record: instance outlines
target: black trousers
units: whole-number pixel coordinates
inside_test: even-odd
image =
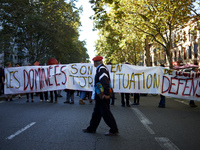
[[[122,105],[125,105],[124,94],[125,94],[126,100],[126,105],[129,105],[129,93],[125,93],[121,93],[121,101]]]
[[[57,96],[58,98],[57,91],[51,91],[50,92],[50,98],[52,103],[53,101],[53,92],[54,92],[55,100],[56,102],[57,100]]]
[[[139,105],[140,95],[139,93],[138,93],[134,93],[134,103],[138,103]]]
[[[110,100],[103,99],[105,100],[97,100],[95,101],[95,105],[91,120],[90,121],[90,125],[87,129],[88,131],[95,132],[100,122],[102,117],[103,117],[103,118],[105,122],[110,128],[109,132],[114,133],[118,132],[118,130],[116,122],[114,117],[110,110],[110,104],[109,106]]]
[[[31,95],[31,99],[33,100],[33,93],[27,93],[26,94],[27,100],[29,100],[29,94]]]
[[[48,101],[48,91],[44,92],[40,92],[40,100],[44,100],[44,96],[46,101],[47,99]]]

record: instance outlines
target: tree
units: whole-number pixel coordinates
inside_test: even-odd
[[[120,21],[120,26],[122,25],[131,32],[136,31],[141,33],[141,40],[144,36],[148,36],[150,40],[152,39],[151,43],[155,42],[161,45],[166,53],[170,64],[170,68],[172,68],[172,59],[170,54],[172,35],[173,30],[180,28],[186,24],[191,18],[191,10],[194,6],[193,4],[194,0],[183,0],[179,1],[173,0],[153,0],[155,1],[149,0],[119,0],[107,1],[105,0],[101,2],[98,0],[92,0],[93,8],[96,13],[93,18],[96,22],[96,27],[103,28],[105,23],[109,20],[107,16],[106,8],[105,6],[109,7],[113,12],[114,20],[112,26],[117,25]]]
[[[27,1],[21,0],[8,0],[1,2],[1,12],[2,16],[1,20],[3,29],[1,31],[1,42],[3,46],[2,50],[9,55],[13,49],[12,45],[18,44],[18,50],[17,54],[22,54],[26,58],[32,63],[37,60],[44,64],[51,58],[53,57],[57,59],[62,63],[65,63],[81,61],[87,61],[89,57],[86,50],[84,41],[79,41],[79,28],[81,25],[80,20],[79,13],[81,13],[81,9],[75,7],[74,3],[76,0],[65,1],[63,0],[40,0],[36,1],[32,0]],[[77,54],[75,58],[73,54]]]

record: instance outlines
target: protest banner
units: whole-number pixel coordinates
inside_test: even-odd
[[[126,64],[117,64],[115,65],[107,65],[109,71],[114,92],[133,93],[161,94],[166,96],[199,101],[200,93],[200,86],[199,79],[200,73],[188,73],[180,72],[175,70],[162,67],[149,67],[137,66]],[[5,83],[4,88],[5,94],[13,94],[26,93],[47,91],[69,89],[88,91],[93,91],[93,80],[96,70],[93,64],[85,63],[76,63],[74,64],[61,65],[39,66],[29,66],[17,67],[5,68]]]

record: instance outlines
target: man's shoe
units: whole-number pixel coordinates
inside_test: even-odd
[[[132,107],[129,105],[127,105],[127,107]]]
[[[118,135],[119,132],[111,133],[113,132],[109,132],[105,133],[105,136],[114,136]]]
[[[125,105],[121,105],[121,107],[125,107]]]
[[[65,101],[64,103],[71,103],[69,101]]]
[[[70,102],[70,104],[74,104],[74,102]]]
[[[84,100],[79,100],[79,104],[84,105],[86,103],[82,101]]]
[[[81,130],[85,133],[96,133],[96,131],[88,131],[87,127],[86,129],[83,129]]]

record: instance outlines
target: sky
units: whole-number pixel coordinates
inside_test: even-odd
[[[91,4],[90,5],[89,0],[78,0],[80,1],[76,3],[77,7],[83,6],[83,13],[80,15],[81,19],[82,27],[80,28],[81,30],[79,39],[82,41],[84,40],[86,41],[86,45],[85,47],[87,48],[89,56],[90,56],[90,60],[92,63],[92,58],[96,55],[94,49],[95,51],[95,41],[98,37],[97,35],[97,31],[92,31],[93,27],[93,22],[89,17],[94,14],[93,9],[92,11]]]

